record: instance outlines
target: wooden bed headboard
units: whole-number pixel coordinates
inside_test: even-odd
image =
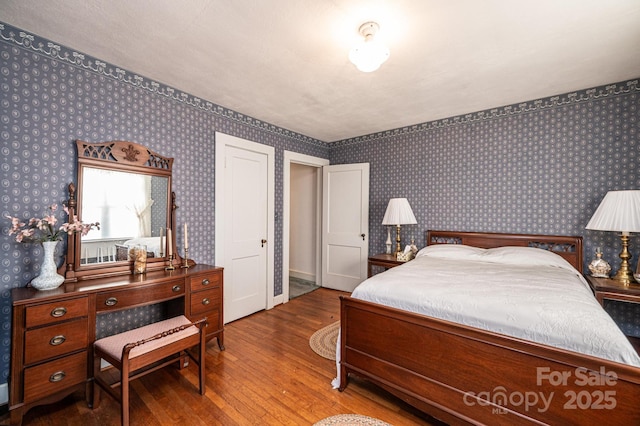
[[[443,244],[461,244],[483,248],[492,248],[506,246],[521,246],[538,248],[551,251],[559,255],[565,259],[581,273],[583,273],[583,256],[582,237],[576,236],[537,235],[517,234],[441,231],[428,230],[426,237],[426,245]]]

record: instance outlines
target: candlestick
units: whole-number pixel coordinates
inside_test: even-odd
[[[173,264],[174,255],[172,254],[168,256],[169,258],[169,264],[166,268],[165,266],[165,270],[175,270],[175,268]]]
[[[182,268],[189,268],[188,259],[188,249],[189,248],[185,247],[184,252],[185,252],[185,256],[184,256]]]
[[[167,228],[167,249],[168,255],[171,259],[173,254],[172,243],[172,230],[169,228]]]
[[[188,226],[186,222],[184,225],[184,248],[187,249],[188,249]]]
[[[160,257],[164,257],[165,250],[164,241],[164,228],[161,227],[160,230],[160,249],[159,247],[160,253]]]

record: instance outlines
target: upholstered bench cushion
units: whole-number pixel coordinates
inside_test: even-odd
[[[94,342],[94,346],[104,353],[116,359],[121,360],[122,352],[124,346],[130,343],[134,343],[157,335],[183,325],[187,325],[192,323],[183,315],[181,315],[115,335],[100,339]],[[135,347],[130,351],[129,358],[133,358],[184,338],[199,333],[199,329],[195,325],[180,331]]]

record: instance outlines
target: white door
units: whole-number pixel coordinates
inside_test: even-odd
[[[227,146],[225,150],[225,181],[224,218],[225,260],[224,317],[226,323],[267,308],[267,246],[271,242],[267,240],[268,235],[267,214],[267,154]]]
[[[369,163],[327,166],[323,167],[323,229],[322,278],[324,287],[350,292],[367,277],[368,239]]]

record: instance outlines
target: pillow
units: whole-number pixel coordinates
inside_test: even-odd
[[[479,260],[479,256],[483,255],[486,249],[460,244],[437,244],[433,245],[427,246],[420,250],[416,255],[416,257],[427,256],[446,259],[472,259]]]
[[[551,251],[530,247],[506,246],[497,248],[487,249],[481,258],[485,261],[506,264],[529,266],[554,266],[574,271],[576,271],[571,264],[559,255]]]

